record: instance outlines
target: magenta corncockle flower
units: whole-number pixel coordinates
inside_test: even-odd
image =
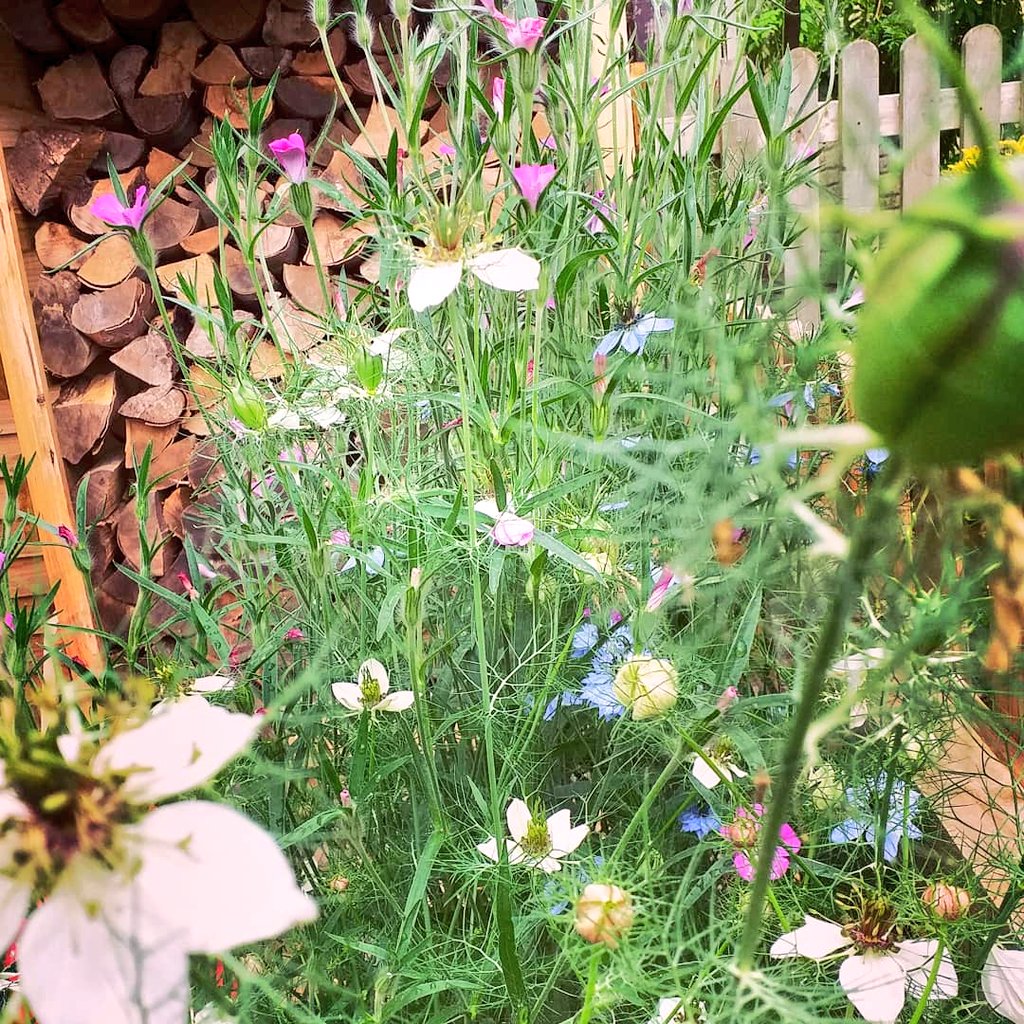
[[[598,92],[599,98],[602,98],[608,94],[611,90],[611,86],[606,82],[600,85],[599,94]],[[594,87],[598,86],[600,81],[597,76],[592,76],[590,79],[590,85]]]
[[[595,212],[589,217],[584,226],[584,230],[591,234],[598,234],[606,229],[606,219],[610,219],[616,209],[614,203],[606,202],[606,191],[598,190],[594,194],[590,201]]]
[[[492,82],[492,105],[499,116],[504,109],[505,93],[505,80],[501,77],[495,77]]]
[[[761,839],[761,821],[764,811],[763,804],[755,803],[751,811],[742,806],[737,808],[733,823],[721,826],[720,833],[736,847],[733,862],[737,875],[746,881],[752,881],[755,873],[755,866],[750,854],[756,855]],[[773,855],[770,877],[773,881],[783,876],[788,869],[792,853],[796,853],[801,848],[802,842],[790,823],[783,823],[779,830],[779,841]]]
[[[663,603],[675,579],[673,571],[667,565],[661,571],[652,589],[646,605],[646,611],[651,612],[656,611]]]
[[[730,685],[723,690],[716,702],[716,707],[719,712],[723,713],[739,699],[739,693],[736,686]]]
[[[194,600],[198,599],[200,595],[187,574],[183,572],[177,574],[178,581],[181,586],[183,591],[190,600]]]
[[[72,548],[78,546],[78,539],[76,534],[67,525],[59,525],[57,532],[59,538]]]
[[[351,537],[350,532],[343,528],[339,528],[332,531],[329,539],[329,543],[336,546],[350,546],[351,542]]]
[[[12,612],[7,612],[4,616],[3,620],[6,627],[13,632],[16,627],[14,616]]]
[[[532,210],[536,211],[540,197],[557,173],[557,168],[553,165],[542,164],[538,165],[527,164],[518,166],[513,169],[512,174],[524,198]]]
[[[137,231],[141,230],[142,224],[149,210],[149,205],[146,199],[148,189],[144,185],[136,190],[133,204],[129,207],[123,206],[113,194],[101,195],[94,200],[89,209],[91,214],[112,227],[127,227]]]
[[[546,138],[541,141],[541,145],[545,148],[552,151],[557,150],[557,145],[553,135],[549,134]]]
[[[272,141],[268,147],[281,164],[285,174],[293,184],[299,184],[307,180],[308,170],[305,142],[300,134],[294,132],[287,137]]]
[[[441,143],[438,147],[438,154],[442,157],[452,157],[456,155],[456,151],[455,147],[447,143]]]
[[[623,621],[623,615],[616,609],[611,610],[609,617],[610,628],[613,628]]]
[[[535,531],[534,523],[517,515],[508,507],[501,512],[494,499],[483,499],[475,503],[475,510],[493,522],[489,534],[494,543],[503,547],[525,547],[532,542]]]
[[[553,296],[549,296],[545,302],[545,308],[552,310],[556,309],[556,301]]]
[[[2,572],[6,564],[7,557],[6,552],[0,551],[0,572]]]
[[[291,627],[284,635],[284,639],[287,641],[297,641],[305,639],[305,635],[302,629],[297,627]]]
[[[546,20],[538,17],[529,17],[517,20],[511,19],[499,12],[495,12],[494,16],[502,26],[509,44],[513,48],[522,49],[532,53],[543,35]]]

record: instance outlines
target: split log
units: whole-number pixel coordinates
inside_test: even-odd
[[[152,331],[133,341],[110,357],[111,364],[138,380],[151,386],[167,385],[172,382],[176,374],[176,365],[169,341],[161,334]]]
[[[110,231],[109,225],[91,213],[90,209],[94,201],[103,195],[114,195],[115,191],[111,179],[105,178],[93,183],[86,182],[80,190],[69,191],[66,196],[68,220],[83,234],[93,237],[103,235]],[[141,168],[135,168],[118,175],[120,186],[130,204],[133,200],[136,187],[142,183],[143,175]]]
[[[226,475],[226,471],[220,462],[216,444],[208,442],[197,447],[190,459],[188,472],[190,485],[196,490],[206,487],[210,487],[221,481]]]
[[[220,226],[215,226],[198,231],[183,239],[181,246],[184,252],[190,256],[198,256],[204,254],[212,254],[218,250],[223,232]]]
[[[283,76],[289,72],[292,58],[292,52],[280,46],[257,46],[240,48],[240,58],[245,68],[253,78],[264,81],[268,81],[277,73]]]
[[[58,437],[65,460],[76,466],[89,453],[100,445],[109,427],[117,399],[115,374],[111,372],[89,377],[83,377],[65,384],[61,389],[60,395],[54,404],[53,411]]]
[[[259,306],[256,300],[257,286],[241,253],[238,249],[232,246],[226,246],[224,250],[223,270],[235,299],[245,308]]]
[[[38,85],[40,95],[45,112],[54,119],[94,122],[101,122],[112,117],[117,112],[117,104],[95,56],[89,53],[73,56],[59,65],[49,68]]]
[[[143,571],[142,556],[141,531],[137,509],[137,499],[133,498],[119,512],[116,520],[117,540],[126,562],[139,572]],[[147,496],[146,540],[150,553],[149,571],[156,575],[162,575],[166,570],[168,562],[168,548],[163,542],[166,537],[166,530],[163,525],[162,509],[153,492]]]
[[[215,413],[223,402],[225,395],[223,386],[218,378],[212,373],[201,365],[195,365],[188,368],[187,373],[187,378],[190,394],[200,409],[207,413]]]
[[[126,171],[138,165],[146,155],[147,144],[135,135],[119,132],[106,132],[99,152],[92,164],[90,169],[95,173],[103,175],[108,173],[107,157],[109,157],[118,172]]]
[[[66,225],[58,222],[43,222],[34,234],[34,244],[36,255],[41,265],[48,270],[53,270],[66,265],[72,270],[80,268],[85,258],[76,256],[84,247],[86,243],[74,235]]]
[[[199,83],[206,86],[215,85],[238,85],[244,82],[251,76],[233,49],[220,42],[193,70],[192,77]]]
[[[116,29],[105,14],[98,0],[62,0],[53,11],[54,18],[65,34],[79,47],[85,50],[101,53],[110,53],[119,46],[120,40]]]
[[[299,308],[318,316],[324,316],[327,312],[327,305],[317,269],[311,266],[285,265],[283,269],[283,279],[285,287],[292,299]]]
[[[185,350],[195,358],[211,360],[222,356],[226,348],[225,334],[222,322],[215,318],[208,321],[197,317],[195,322],[184,343]],[[239,335],[246,341],[251,341],[257,330],[257,322],[252,313],[244,310],[236,310],[229,313],[238,326]],[[193,409],[199,407],[190,392],[188,407]]]
[[[156,307],[151,289],[147,283],[137,278],[132,278],[103,292],[82,296],[72,309],[71,322],[80,331],[92,340],[106,348],[119,349],[146,332],[147,321],[156,313]]]
[[[182,148],[180,155],[182,159],[187,161],[196,168],[212,168],[215,163],[212,156],[211,147],[211,138],[215,121],[211,118],[205,118],[202,123],[198,134]]]
[[[147,451],[151,450],[151,459],[159,457],[173,442],[178,432],[178,423],[167,425],[152,425],[136,419],[127,419],[125,423],[125,441],[124,464],[125,468],[133,470],[141,463]]]
[[[104,238],[90,253],[77,273],[82,281],[91,287],[99,289],[107,288],[123,283],[139,266],[129,240],[121,233]]]
[[[180,426],[181,430],[197,437],[203,438],[210,437],[213,432],[202,414],[197,413],[186,417],[181,421]]]
[[[399,147],[409,150],[408,136],[396,112],[389,107],[383,107],[375,102],[364,121],[365,131],[352,143],[354,151],[366,157],[384,158],[388,153],[392,136],[397,130]],[[417,128],[419,141],[425,139],[430,127],[428,122],[420,121]]]
[[[359,273],[364,280],[373,285],[378,285],[380,280],[381,264],[381,256],[380,252],[376,252],[360,264]]]
[[[100,148],[103,137],[99,131],[89,130],[83,132],[58,128],[50,130],[31,129],[21,133],[14,147],[7,155],[7,164],[12,186],[20,202],[31,215],[36,216],[53,203],[63,190],[69,187],[84,175]]]
[[[352,142],[359,132],[339,120],[334,120],[328,128],[323,142],[313,154],[313,163],[321,168],[329,165],[335,151]]]
[[[331,78],[294,77],[284,79],[279,82],[275,94],[275,99],[282,113],[290,117],[310,120],[319,124],[333,115],[337,105],[336,85]]]
[[[329,77],[331,73],[327,58],[321,47],[296,53],[292,61],[291,70],[293,74],[306,76]],[[341,28],[336,28],[329,33],[328,37],[331,59],[335,67],[341,67],[345,59],[347,48],[347,36]]]
[[[355,62],[345,65],[342,69],[342,73],[346,81],[351,85],[353,92],[367,100],[374,100],[377,94],[374,83],[373,70],[365,57]],[[389,61],[378,62],[378,68],[390,85],[395,86],[397,82],[397,75]]]
[[[69,312],[81,295],[81,282],[77,275],[68,271],[62,271],[55,274],[41,277],[35,284],[32,295],[34,310],[51,305],[58,306]]]
[[[357,258],[365,247],[368,235],[376,233],[371,221],[359,221],[347,224],[339,218],[330,213],[319,213],[313,223],[313,238],[310,245],[307,249],[302,262],[307,265],[315,265],[312,246],[315,245],[322,265],[326,267],[334,267]]]
[[[112,523],[99,522],[93,524],[87,535],[87,546],[92,566],[96,567],[98,571],[106,572],[107,567],[113,564],[119,554],[116,541],[116,529]]]
[[[206,35],[216,42],[237,45],[255,37],[263,20],[266,9],[266,0],[188,0],[187,5],[192,16]]]
[[[262,381],[282,379],[294,362],[294,357],[288,352],[283,352],[269,340],[263,340],[255,347],[251,355],[248,370],[253,379]]]
[[[172,535],[183,541],[186,529],[184,519],[186,509],[191,505],[192,489],[186,486],[178,486],[163,500],[162,509],[165,523]]]
[[[142,46],[128,46],[118,51],[112,59],[109,72],[111,85],[128,117],[139,132],[152,142],[166,149],[179,150],[194,134],[198,123],[188,96],[183,94],[146,96],[138,94],[139,83],[150,55]]]
[[[121,405],[118,411],[123,418],[139,420],[152,426],[166,426],[175,425],[185,409],[185,395],[173,383],[169,383],[149,388],[130,398]]]
[[[283,265],[297,259],[299,251],[299,240],[293,228],[280,223],[272,223],[261,231],[255,247],[256,255],[266,260],[269,269],[275,273],[280,273]]]
[[[318,32],[304,10],[300,11],[285,10],[280,0],[269,0],[263,25],[263,39],[266,44],[273,46],[282,46],[295,49],[305,47],[316,41]]]
[[[211,85],[205,89],[203,102],[204,108],[212,117],[222,120],[226,119],[233,127],[243,130],[248,127],[251,109],[254,103],[266,93],[268,86],[255,86],[248,90],[243,82],[240,88],[230,85]],[[266,105],[264,119],[270,118],[274,105],[274,100]]]
[[[184,297],[178,278],[183,278],[194,289],[198,302],[210,308],[216,308],[218,304],[214,286],[215,264],[210,255],[201,255],[158,267],[157,276],[163,289],[179,297]]]
[[[197,168],[186,165],[182,166],[182,160],[154,146],[150,151],[145,170],[145,176],[151,187],[155,187],[172,174],[176,174],[175,181],[182,181],[186,178],[194,179],[197,173]]]
[[[193,87],[192,73],[197,64],[199,51],[206,45],[206,37],[197,25],[189,20],[166,23],[161,30],[160,41],[152,69],[146,74],[138,88],[138,95],[144,97],[190,95]],[[230,6],[222,3],[222,7]]]
[[[4,25],[16,42],[29,51],[53,58],[60,58],[67,54],[69,49],[67,40],[57,27],[52,17],[46,0],[6,0],[0,7],[0,24]]]
[[[108,518],[121,506],[128,483],[128,479],[122,460],[118,458],[108,458],[90,468],[83,476],[82,481],[85,486],[85,505],[86,523],[96,524]]]
[[[284,300],[277,311],[272,312],[271,316],[278,339],[285,348],[306,352],[326,340],[327,334],[323,321],[320,317],[304,311],[292,301]]]
[[[188,471],[191,459],[199,442],[193,436],[173,442],[159,457],[154,459],[150,466],[149,478],[156,490],[164,490],[186,484],[189,478]]]
[[[156,208],[144,224],[144,232],[159,257],[180,251],[183,241],[196,230],[199,220],[199,210],[166,197]]]
[[[100,0],[103,9],[114,22],[134,30],[155,28],[161,25],[177,4],[177,0]]]
[[[61,305],[44,305],[36,312],[36,323],[43,363],[47,371],[54,376],[63,379],[76,378],[90,367],[102,350],[79,332],[70,322],[67,311]]]
[[[128,602],[121,600],[117,594],[111,592],[111,588],[118,588],[121,581],[128,581],[126,577],[115,568],[99,584],[95,591],[96,605],[101,627],[107,632],[114,635],[124,635],[130,622],[138,592],[138,585],[131,584],[134,588],[136,596],[135,600]]]
[[[317,198],[322,207],[343,212],[350,212],[352,208],[361,209],[364,200],[361,194],[365,188],[363,176],[354,162],[344,151],[339,149],[334,152],[328,165],[315,178],[329,187],[325,189],[317,189]]]

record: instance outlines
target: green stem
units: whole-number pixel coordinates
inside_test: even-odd
[[[580,1013],[577,1024],[588,1024],[592,1016],[597,985],[599,967],[605,950],[600,946],[593,951],[590,960],[583,1004]]]
[[[919,1024],[925,1010],[931,992],[937,979],[945,946],[944,936],[940,934],[932,966],[927,980],[913,1014],[907,1024]]]
[[[899,477],[898,459],[890,459],[885,473],[869,494],[863,516],[856,526],[846,561],[841,571],[836,591],[821,629],[790,729],[783,748],[775,792],[762,821],[762,835],[755,877],[752,884],[748,911],[736,955],[737,968],[742,972],[750,971],[760,936],[762,920],[770,882],[770,873],[779,834],[802,763],[804,744],[814,718],[827,675],[842,640],[851,607],[859,594],[877,546],[878,529],[890,507],[890,488],[886,483]]]

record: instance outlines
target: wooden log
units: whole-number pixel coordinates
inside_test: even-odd
[[[8,168],[12,186],[20,202],[32,216],[37,216],[57,199],[62,191],[83,177],[100,148],[103,137],[101,132],[94,130],[79,131],[67,128],[57,128],[50,130],[31,129],[21,133],[16,144],[8,155]]]
[[[200,365],[192,365],[186,372],[189,393],[201,411],[212,414],[219,410],[225,398],[225,391],[220,379],[204,367]]]
[[[375,231],[371,222],[359,221],[347,224],[332,213],[319,213],[313,222],[313,237],[306,251],[302,262],[308,265],[315,265],[312,246],[316,245],[322,266],[334,267],[357,258],[365,247],[368,235]]]
[[[292,61],[291,70],[293,74],[306,76],[329,77],[331,73],[327,58],[319,44],[314,44],[315,48],[296,53]],[[331,31],[328,36],[330,53],[334,66],[339,68],[343,65],[347,50],[347,37],[343,29],[339,27]]]
[[[183,160],[156,147],[150,150],[145,169],[145,176],[151,187],[156,187],[171,175],[175,174],[175,181],[183,181],[187,178],[194,179],[197,173],[197,168],[188,165],[182,166]]]
[[[198,256],[204,254],[211,254],[217,251],[223,234],[222,227],[215,226],[197,231],[182,240],[181,247],[188,256]]]
[[[339,149],[334,152],[328,165],[314,177],[329,187],[328,189],[317,189],[317,201],[322,207],[342,212],[349,212],[353,207],[359,209],[363,203],[362,193],[365,189],[365,183],[362,175],[355,163],[346,153]]]
[[[187,486],[178,486],[163,500],[162,509],[165,522],[169,531],[180,540],[185,540],[186,529],[184,519],[186,509],[191,505],[192,489]]]
[[[166,426],[175,425],[185,409],[185,395],[172,382],[149,388],[128,399],[119,407],[118,412],[123,418],[140,420],[154,426]]]
[[[150,386],[169,385],[175,378],[177,368],[169,342],[162,334],[152,331],[130,343],[110,357],[111,364],[138,380]]]
[[[72,225],[85,235],[95,237],[105,234],[110,230],[109,225],[91,213],[90,209],[94,201],[103,195],[115,195],[112,179],[104,178],[94,183],[85,182],[81,189],[69,190],[65,197],[68,218]],[[133,202],[135,189],[143,182],[143,174],[141,168],[135,168],[117,175],[122,189],[129,202]]]
[[[123,635],[127,631],[138,595],[138,586],[132,583],[116,568],[103,578],[95,589],[95,597],[99,623],[103,630],[113,635]],[[122,581],[126,581],[134,588],[136,596],[132,601],[121,600],[117,593],[111,591],[121,586]]]
[[[72,56],[59,65],[49,68],[38,85],[40,95],[44,109],[49,116],[57,120],[83,121],[96,123],[110,119],[117,112],[117,104],[94,54],[89,53]]]
[[[89,453],[99,448],[109,428],[117,400],[116,377],[113,372],[81,377],[67,383],[62,387],[58,398],[53,407],[54,420],[64,459],[75,466]]]
[[[282,301],[278,310],[272,312],[271,317],[274,323],[277,336],[286,350],[296,350],[300,352],[306,352],[327,339],[327,332],[322,318],[303,310],[291,300]],[[255,376],[256,371],[250,365],[250,370]]]
[[[43,364],[48,372],[55,377],[66,379],[77,377],[91,366],[102,350],[79,332],[71,323],[66,310],[61,305],[45,305],[37,310],[36,322]]]
[[[133,278],[102,292],[82,296],[72,309],[71,322],[80,331],[98,344],[106,348],[119,349],[146,332],[147,321],[155,314],[156,308],[151,289],[147,283],[137,278]]]
[[[98,53],[110,53],[121,44],[118,32],[105,13],[98,0],[62,0],[54,9],[53,16],[64,33],[80,48]]]
[[[268,86],[253,86],[251,90],[230,85],[212,85],[205,88],[203,101],[204,109],[213,117],[222,120],[226,119],[233,126],[241,130],[248,127],[252,105],[266,93]],[[275,93],[275,99],[267,104],[264,116],[265,120],[271,116],[277,97]]]
[[[216,42],[237,45],[256,37],[266,10],[266,0],[198,0],[187,0],[187,5],[192,16],[206,35]]]
[[[0,22],[20,46],[32,52],[51,58],[61,58],[69,52],[68,42],[55,23],[46,0],[6,0],[0,7]]]
[[[260,234],[255,246],[256,254],[266,260],[270,270],[278,274],[284,265],[297,259],[299,251],[299,241],[297,232],[291,227],[280,223],[270,223]]]
[[[289,72],[292,58],[292,52],[280,46],[257,46],[240,48],[240,58],[245,68],[253,78],[263,81],[268,81],[277,73],[283,76]]]
[[[305,11],[285,10],[280,0],[270,0],[263,23],[263,41],[270,46],[280,46],[296,49],[310,45],[317,40],[317,31]]]
[[[209,255],[204,254],[157,267],[157,276],[164,290],[183,298],[179,278],[184,278],[195,290],[198,301],[209,308],[216,308],[217,304],[216,292],[214,288],[215,264]]]
[[[116,520],[117,541],[127,563],[140,573],[143,569],[142,558],[141,531],[135,497],[122,507],[117,515]],[[161,505],[152,491],[147,497],[147,505],[146,536],[151,555],[149,570],[155,575],[161,575],[167,570],[167,548],[162,542],[166,536],[166,530],[163,523]]]
[[[34,241],[35,253],[41,265],[48,270],[53,270],[66,265],[72,270],[78,270],[86,257],[75,256],[85,247],[86,243],[73,234],[67,225],[57,222],[43,222],[35,232]]]
[[[116,512],[122,503],[128,483],[128,479],[123,462],[119,457],[108,457],[86,471],[79,486],[85,486],[85,511],[87,523],[92,524],[100,523]]]
[[[156,208],[144,225],[144,232],[159,258],[169,254],[174,254],[180,251],[183,241],[195,231],[199,222],[199,212],[197,208],[186,205],[170,198],[166,198]]]
[[[192,75],[195,81],[204,86],[217,85],[232,85],[241,86],[250,78],[250,74],[242,63],[233,49],[223,43],[219,43],[193,70]]]
[[[199,442],[195,437],[187,437],[174,442],[165,449],[163,453],[151,462],[149,479],[157,490],[164,490],[188,483],[189,477],[188,473],[190,463]]]
[[[89,286],[99,289],[107,288],[120,284],[136,271],[138,266],[134,252],[128,239],[122,234],[106,236],[88,255],[78,272],[80,279]]]
[[[178,432],[178,424],[160,425],[152,425],[136,419],[126,419],[125,424],[125,435],[124,466],[128,469],[135,469],[143,459],[147,450],[151,450],[151,458],[159,457],[173,442]]]
[[[172,12],[178,0],[100,0],[102,6],[107,15],[116,23],[134,31],[155,28],[162,24],[168,14]]]
[[[160,40],[153,66],[143,79],[138,88],[138,95],[142,97],[191,95],[193,87],[192,73],[198,62],[199,51],[206,43],[206,37],[197,25],[190,21],[173,21],[164,25],[161,31]]]
[[[231,289],[234,298],[246,309],[256,305],[257,286],[241,253],[238,249],[232,246],[225,246],[223,257],[223,271]]]
[[[263,340],[255,347],[251,355],[248,370],[253,379],[261,381],[278,380],[282,379],[294,364],[294,356],[289,352],[283,352],[269,340]]]
[[[104,175],[108,172],[107,156],[109,156],[118,172],[126,171],[141,163],[146,154],[147,144],[137,136],[121,132],[109,131],[104,133],[102,145],[90,168],[95,174]]]
[[[370,109],[364,121],[365,131],[356,138],[352,145],[354,150],[363,156],[380,159],[385,158],[389,150],[392,135],[398,131],[398,145],[408,150],[409,146],[407,134],[396,112],[389,107],[383,107],[375,102]],[[425,138],[430,128],[429,122],[420,121],[417,127],[419,142]]]
[[[55,274],[41,277],[36,283],[32,292],[33,308],[36,309],[50,305],[58,306],[69,312],[81,295],[81,282],[77,275],[69,271],[61,271]]]
[[[306,119],[320,123],[333,114],[336,106],[336,88],[332,80],[327,79],[325,87],[323,79],[294,77],[279,81],[275,93],[275,100],[280,111],[288,117]]]
[[[179,154],[183,160],[187,160],[194,168],[212,168],[215,163],[212,156],[211,147],[211,138],[215,122],[212,118],[205,118],[202,123],[198,134],[184,146]]]
[[[138,94],[139,84],[150,55],[144,47],[132,45],[119,50],[112,59],[109,72],[111,85],[123,109],[138,131],[153,143],[170,150],[179,150],[195,133],[198,122],[188,96],[183,94],[143,96]]]
[[[373,73],[367,60],[363,57],[359,60],[344,66],[341,70],[346,81],[351,85],[353,93],[366,100],[373,101],[376,97]],[[393,86],[397,84],[397,75],[387,60],[378,65],[386,80]]]
[[[290,265],[283,266],[283,279],[285,287],[297,307],[318,316],[325,316],[328,310],[317,269],[312,266]]]

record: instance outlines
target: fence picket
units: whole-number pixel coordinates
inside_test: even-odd
[[[763,148],[764,138],[749,91],[745,91],[732,108],[721,129],[721,153],[724,165],[729,159],[751,157]],[[746,82],[748,72],[747,59],[740,48],[740,35],[736,24],[727,25],[719,81],[721,97],[726,97]]]
[[[840,55],[839,106],[841,173],[841,196],[843,205],[852,210],[862,212],[874,210],[878,204],[880,124],[879,101],[879,56],[877,48],[867,40],[858,40],[845,47]]]
[[[973,90],[973,99],[984,120],[998,137],[1001,119],[1001,79],[1002,57],[1001,34],[994,25],[978,25],[966,32],[962,46],[962,57],[966,77]],[[963,117],[961,132],[964,147],[976,145],[979,141],[974,130],[967,119]]]
[[[940,100],[941,84],[938,65],[921,38],[916,35],[904,40],[900,56],[900,110],[899,131],[903,158],[901,203],[905,207],[911,204],[938,182],[940,167]]]

